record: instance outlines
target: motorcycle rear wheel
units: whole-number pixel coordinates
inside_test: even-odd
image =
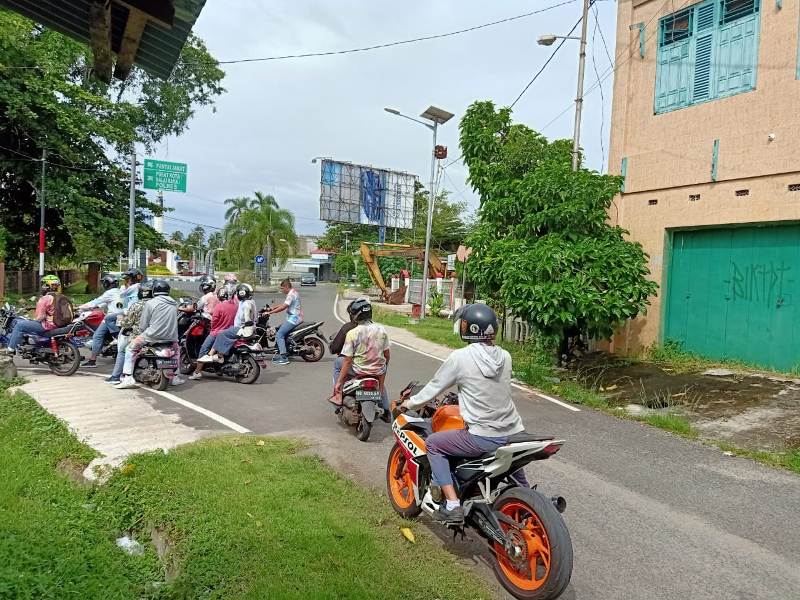
[[[57,344],[59,356],[48,361],[48,366],[53,373],[58,376],[71,376],[80,368],[81,357],[79,350],[72,344],[64,340],[59,340]]]
[[[387,494],[393,509],[404,518],[413,518],[419,515],[422,508],[417,504],[414,492],[412,476],[407,472],[406,459],[401,447],[395,444],[389,454],[386,471],[387,489]]]
[[[573,563],[573,550],[570,535],[564,520],[555,508],[551,500],[534,490],[516,487],[505,492],[493,503],[493,508],[519,524],[519,531],[500,521],[505,534],[517,537],[524,553],[517,559],[510,558],[500,544],[494,543],[494,569],[496,576],[505,589],[516,598],[527,600],[555,600],[564,592],[571,578]]]
[[[363,414],[359,419],[359,421],[356,427],[356,436],[359,441],[366,442],[369,438],[371,432],[372,424],[364,418]]]
[[[313,337],[307,337],[302,343],[312,349],[310,352],[303,352],[301,355],[304,361],[312,363],[317,362],[324,356],[325,350],[325,346],[323,342],[317,338]]]
[[[235,380],[237,383],[248,384],[252,384],[259,378],[261,369],[257,361],[250,354],[245,354],[239,357],[243,367],[243,375],[239,375],[235,376]]]

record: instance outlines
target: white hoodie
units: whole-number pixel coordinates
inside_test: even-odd
[[[431,380],[421,391],[410,398],[407,406],[413,410],[423,406],[455,384],[458,388],[460,413],[472,434],[487,437],[505,437],[524,431],[524,426],[511,397],[511,383],[512,361],[510,354],[501,347],[474,343],[464,348],[453,351]]]

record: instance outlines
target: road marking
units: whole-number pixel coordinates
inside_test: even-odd
[[[511,387],[532,394],[573,412],[580,412],[582,410],[565,402],[544,394],[540,392],[519,384],[511,383]],[[440,362],[445,362],[445,359],[398,342],[392,340],[392,344],[422,355],[436,360]],[[342,324],[347,323],[338,315],[338,307],[339,295],[338,292],[334,300],[333,313],[336,319]]]
[[[252,431],[214,412],[183,399],[173,394],[168,392],[141,387],[142,390],[148,391],[205,416],[212,420],[217,422],[239,433],[252,433]],[[17,366],[18,370],[49,372],[51,371],[48,369],[31,367]],[[84,372],[75,374],[87,376],[92,376],[105,378],[106,375],[98,373],[88,373]]]

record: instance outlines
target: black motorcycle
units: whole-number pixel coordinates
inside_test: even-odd
[[[220,376],[231,376],[237,383],[252,384],[259,378],[262,367],[266,367],[267,353],[263,351],[261,347],[254,338],[237,340],[230,355],[226,357],[222,363],[212,362],[205,364],[204,372],[216,374]],[[200,314],[196,313],[185,333],[180,340],[180,352],[178,360],[178,368],[181,374],[187,375],[193,372],[198,358],[200,349],[210,330],[210,322]]]
[[[326,344],[325,337],[321,329],[324,322],[302,322],[295,327],[287,337],[287,353],[289,357],[298,356],[307,362],[317,362],[324,356]],[[271,307],[267,304],[259,313],[256,330],[257,340],[267,354],[278,354],[276,339],[277,329],[269,325],[269,316],[268,311]]]

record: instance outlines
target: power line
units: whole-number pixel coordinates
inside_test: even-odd
[[[338,55],[363,52],[443,38],[462,34],[514,21],[522,19],[539,14],[576,2],[578,0],[565,0],[559,3],[530,12],[486,23],[455,31],[378,44],[363,47],[341,50],[303,53],[297,54],[219,61],[218,64],[232,64],[273,61],[302,58]]]
[[[46,164],[72,170],[81,171],[97,171],[98,167],[80,167],[72,165],[67,165],[45,159],[44,161]],[[0,146],[0,149],[8,151],[25,158],[19,160],[24,160],[41,163],[44,159],[30,156],[22,152],[4,146]]]
[[[604,130],[605,104],[604,91],[602,85],[600,86],[601,102],[600,137],[601,157],[601,173],[606,163],[604,141]],[[599,26],[599,18],[598,11],[596,4],[592,4],[595,21],[592,38],[592,63],[594,72],[599,82],[600,76],[597,66],[596,55],[596,37]]]

